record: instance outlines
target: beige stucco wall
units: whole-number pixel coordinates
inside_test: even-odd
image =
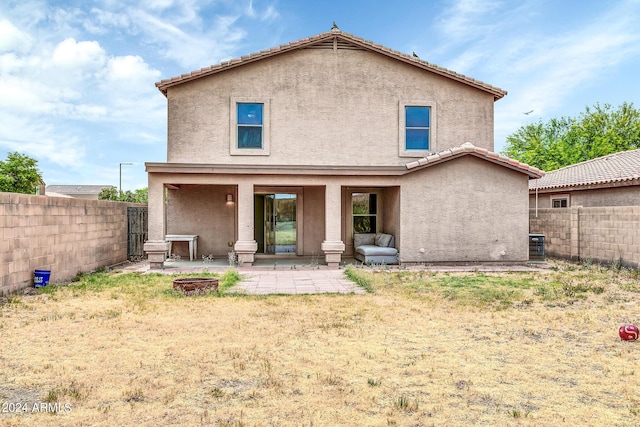
[[[236,184],[232,184],[218,185],[180,185],[179,189],[169,189],[166,207],[166,234],[198,234],[198,259],[203,255],[213,255],[217,257],[226,257],[228,252],[234,248],[228,244],[237,240]],[[325,237],[324,220],[324,186],[294,187],[296,186],[277,187],[261,186],[258,192],[286,192],[295,191],[298,195],[299,205],[302,211],[298,212],[299,226],[299,255],[322,255],[320,246]],[[172,244],[172,253],[184,258],[188,256],[188,246],[186,242],[177,242]],[[226,203],[226,194],[233,194],[234,203]],[[212,184],[216,179],[211,179]]]
[[[182,190],[186,184],[200,185],[236,186],[249,189],[276,187],[302,187],[304,200],[304,251],[306,255],[320,254],[318,250],[323,240],[329,240],[325,213],[326,187],[341,187],[341,208],[330,212],[339,229],[338,233],[346,247],[344,255],[352,254],[350,203],[347,195],[354,191],[377,191],[381,196],[381,230],[395,235],[402,262],[523,262],[528,260],[528,176],[512,170],[472,156],[465,156],[400,176],[345,176],[287,175],[258,176],[235,174],[170,174],[150,173],[150,186],[160,186],[164,183],[180,184]],[[190,234],[200,234],[194,231],[198,216],[209,208],[194,200],[190,213],[186,212],[191,204],[185,199],[185,216],[194,227],[184,230]],[[150,225],[149,235],[161,237],[162,221],[157,219]]]
[[[167,194],[167,234],[194,234],[199,236],[197,244],[198,250],[197,257],[204,255],[225,256],[233,248],[228,244],[235,241],[235,203],[227,203],[226,194],[232,194],[235,201],[235,186],[229,185],[184,185],[177,189],[168,189]],[[174,242],[172,246],[172,253],[179,255],[184,258],[188,256],[188,244],[184,242]]]
[[[263,60],[179,85],[168,89],[168,162],[182,163],[304,165],[403,165],[412,159],[399,156],[399,110],[401,101],[433,102],[434,107],[432,151],[441,150],[469,141],[477,146],[493,150],[493,95],[372,52],[358,50],[304,49]],[[232,96],[269,102],[270,120],[265,129],[270,135],[270,156],[231,156],[230,151],[230,120],[235,113],[231,100]]]
[[[545,234],[545,251],[547,255],[577,260],[591,260],[605,263],[620,262],[625,266],[636,268],[640,267],[640,206],[616,206],[612,207],[575,207],[564,209],[539,209],[530,211],[530,229],[532,233]]]
[[[303,205],[304,213],[302,226],[304,239],[303,244],[303,255],[319,256],[320,258],[323,253],[321,249],[321,244],[325,237],[325,188],[322,186],[309,186],[303,188],[303,195],[304,201]]]
[[[401,193],[401,228],[403,238],[400,247],[401,259],[406,262],[446,262],[450,261],[467,262],[520,262],[528,260],[528,177],[520,173],[493,165],[486,161],[469,156],[431,167],[407,177],[407,185],[403,185]]]
[[[570,199],[570,206],[596,207],[615,206],[640,206],[640,187],[635,186],[626,186],[596,189],[573,191],[564,191],[553,193],[538,193],[538,209],[551,208],[551,198],[568,195]],[[535,209],[536,203],[536,198],[535,193],[530,195],[530,207]]]
[[[34,269],[51,270],[51,278],[53,282],[70,279],[80,272],[86,272],[125,261],[127,257],[127,207],[132,204],[106,201],[94,201],[65,198],[7,193],[0,193],[0,296],[33,285]]]

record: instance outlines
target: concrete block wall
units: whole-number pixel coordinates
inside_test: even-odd
[[[597,262],[606,263],[613,263],[621,261],[624,266],[635,268],[640,268],[640,206],[616,206],[612,207],[574,207],[563,209],[537,209],[537,218],[535,209],[530,210],[530,232],[545,234],[545,251],[547,255],[576,260],[583,260],[590,259]]]
[[[34,270],[39,269],[51,270],[51,282],[62,281],[72,278],[79,272],[86,272],[125,261],[127,257],[127,207],[132,204],[117,202],[86,200],[8,193],[0,193],[0,295],[4,295],[33,285]]]

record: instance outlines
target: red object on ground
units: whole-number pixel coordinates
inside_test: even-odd
[[[622,340],[632,341],[637,340],[640,334],[640,330],[636,325],[630,324],[624,324],[619,329],[619,335]]]

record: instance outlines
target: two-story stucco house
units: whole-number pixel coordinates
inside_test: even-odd
[[[232,247],[243,264],[251,264],[257,256],[318,255],[329,265],[337,265],[343,257],[353,255],[353,235],[357,232],[382,232],[394,235],[401,263],[464,262],[522,262],[528,259],[528,180],[542,176],[541,171],[494,153],[493,133],[494,103],[507,93],[495,87],[332,28],[327,32],[156,83],[168,101],[167,163],[146,163],[149,180],[149,240],[145,245],[152,267],[161,267],[170,245],[164,237],[169,234],[197,235],[198,254],[226,255]]]

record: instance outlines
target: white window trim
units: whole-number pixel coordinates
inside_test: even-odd
[[[437,124],[437,113],[436,102],[431,100],[421,100],[403,100],[399,101],[398,116],[398,139],[399,157],[423,157],[428,155],[437,151],[436,148],[437,140],[436,136]],[[429,150],[407,150],[405,138],[406,124],[405,107],[409,106],[430,107]]]
[[[555,207],[553,205],[555,200],[565,200],[566,198],[567,204],[567,208],[571,206],[570,201],[570,195],[568,194],[557,194],[559,195],[550,196],[550,207],[553,208]]]
[[[230,97],[230,128],[229,139],[230,155],[257,156],[266,156],[270,155],[270,99],[257,97]],[[238,148],[237,143],[237,103],[256,103],[263,104],[262,144],[262,148],[258,149]]]

